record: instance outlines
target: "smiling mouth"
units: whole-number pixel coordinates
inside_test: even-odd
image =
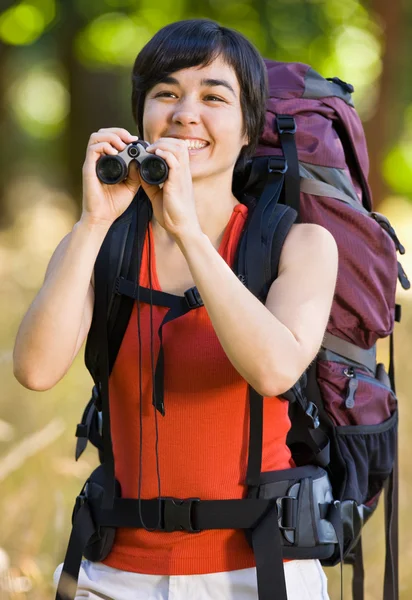
[[[184,140],[189,150],[200,150],[204,148],[209,145],[209,143],[204,141],[198,140],[191,140],[185,139],[187,140]]]

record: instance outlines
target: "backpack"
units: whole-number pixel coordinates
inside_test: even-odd
[[[292,426],[287,441],[297,468],[267,473],[261,473],[263,399],[250,387],[249,453],[246,480],[247,500],[209,502],[196,499],[124,500],[115,479],[108,397],[108,379],[136,300],[170,307],[164,323],[202,305],[197,288],[192,288],[182,297],[146,289],[136,285],[143,242],[152,207],[143,193],[139,192],[126,212],[110,228],[95,264],[95,309],[84,358],[95,383],[91,399],[77,428],[76,459],[82,454],[88,440],[98,447],[101,464],[91,475],[77,498],[73,516],[73,529],[62,573],[77,579],[81,554],[92,560],[102,560],[109,554],[117,526],[142,527],[141,510],[146,523],[168,532],[180,528],[193,532],[208,528],[243,528],[255,552],[259,600],[269,600],[276,588],[279,598],[287,600],[282,565],[283,558],[319,558],[324,566],[347,562],[354,565],[353,599],[363,600],[362,526],[375,510],[381,490],[385,489],[386,525],[385,600],[398,599],[397,556],[397,437],[398,417],[393,358],[393,329],[401,314],[394,295],[398,277],[405,290],[411,286],[395,254],[405,252],[387,218],[372,210],[371,193],[367,182],[368,158],[363,130],[351,99],[353,87],[337,78],[326,80],[305,64],[266,61],[270,90],[265,127],[254,158],[233,180],[233,193],[249,207],[247,223],[241,236],[234,271],[251,292],[263,301],[277,273],[282,245],[294,221],[323,224],[334,236],[339,250],[339,270],[334,300],[325,338],[316,358],[293,388],[283,395],[288,401]],[[161,347],[154,384],[154,405],[164,414],[162,381],[163,355]],[[390,369],[376,363],[376,341],[390,335]],[[60,582],[56,598],[69,598]]]

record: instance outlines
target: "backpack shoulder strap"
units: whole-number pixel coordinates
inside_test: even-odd
[[[139,190],[129,207],[115,222],[110,229],[102,245],[95,263],[95,281],[100,272],[107,280],[108,307],[107,318],[109,349],[109,374],[116,359],[130,316],[133,306],[133,300],[116,294],[116,281],[120,276],[137,281],[144,238],[151,215],[151,207],[146,195]],[[86,345],[85,354],[85,363],[95,382],[99,382],[100,376],[98,369],[99,340],[96,316],[96,307],[100,300],[98,291],[104,288],[95,284],[95,298],[93,318]]]
[[[239,244],[235,265],[235,269],[239,277],[253,294],[257,296],[261,301],[265,300],[271,284],[277,276],[281,251],[286,237],[297,218],[297,212],[292,207],[279,203],[284,190],[285,172],[281,164],[273,166],[270,161],[274,160],[278,163],[279,157],[254,158],[262,176],[266,171],[266,184],[254,208],[250,208],[247,223]]]

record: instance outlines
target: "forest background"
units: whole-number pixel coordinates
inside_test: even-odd
[[[92,447],[76,463],[74,459],[74,433],[92,386],[81,351],[69,373],[50,392],[32,392],[20,386],[12,375],[12,347],[22,317],[42,283],[47,264],[56,245],[79,218],[81,201],[81,169],[89,136],[101,127],[120,126],[134,132],[130,103],[130,70],[137,52],[162,25],[184,18],[210,17],[245,34],[267,58],[308,63],[326,77],[336,76],[355,85],[354,99],[366,131],[371,163],[370,181],[374,196],[374,208],[390,218],[407,252],[401,263],[412,277],[412,1],[406,0],[187,0],[0,0],[0,471],[0,599],[50,600],[54,598],[51,582],[53,570],[63,557],[68,538],[73,500],[98,459]],[[412,597],[412,548],[411,531],[412,465],[409,461],[412,411],[408,404],[412,399],[412,294],[398,290],[398,300],[404,306],[402,323],[396,326],[395,346],[400,414],[400,596],[405,600]],[[366,527],[364,538],[367,600],[381,598],[384,546],[383,507]],[[331,600],[339,597],[339,567],[327,570]],[[345,600],[350,599],[350,569],[345,566]],[[386,362],[387,343],[379,344],[380,358]]]

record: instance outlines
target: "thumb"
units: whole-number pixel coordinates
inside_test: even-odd
[[[159,197],[161,198],[163,194],[162,191],[163,184],[158,185],[154,184],[148,184],[140,175],[140,178],[141,186],[144,191],[148,197],[152,204],[158,201]]]
[[[134,159],[129,165],[128,174],[124,182],[127,188],[135,193],[141,187],[142,183],[142,178],[141,180],[139,169]]]

